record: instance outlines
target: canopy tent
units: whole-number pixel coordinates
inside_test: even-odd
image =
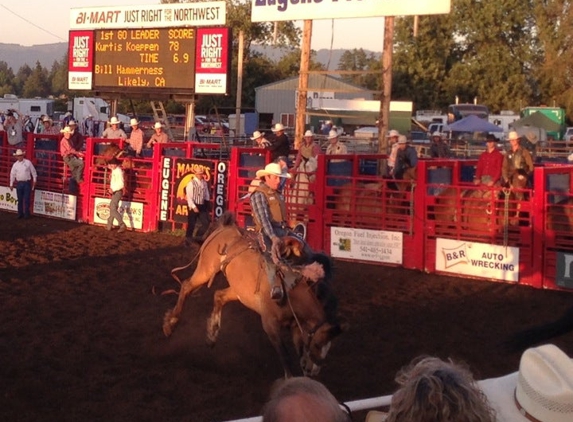
[[[548,132],[559,132],[561,129],[561,125],[558,123],[552,120],[544,114],[538,111],[528,116],[515,121],[509,125],[514,128],[518,128],[526,126],[541,128]]]
[[[477,115],[470,115],[460,120],[448,125],[444,129],[444,131],[461,132],[503,132],[502,128],[476,116]]]

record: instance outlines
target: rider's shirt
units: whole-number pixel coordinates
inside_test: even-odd
[[[269,239],[276,235],[282,236],[285,233],[281,233],[286,227],[286,221],[287,215],[284,200],[280,193],[270,188],[263,182],[254,191],[250,198],[254,219],[257,231],[263,232]]]

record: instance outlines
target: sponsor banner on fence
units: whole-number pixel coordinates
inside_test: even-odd
[[[556,270],[555,281],[557,286],[565,288],[573,289],[573,254],[569,253],[560,252],[556,252]]]
[[[0,186],[0,210],[6,210],[10,211],[17,212],[17,198],[16,189],[10,190],[9,187]]]
[[[173,213],[170,217],[174,221],[187,224],[189,211],[186,196],[186,188],[188,184],[192,182],[193,178],[195,177],[194,172],[198,169],[202,169],[205,174],[205,179],[210,189],[210,194],[212,193],[215,173],[214,163],[211,161],[188,159],[177,159],[175,162],[175,169],[173,190],[176,194],[172,196],[173,202],[170,207]],[[212,194],[209,198],[213,199]]]
[[[34,214],[65,219],[74,221],[76,220],[77,198],[75,195],[64,194],[40,190],[36,190],[34,195],[33,212]]]
[[[399,1],[377,0],[258,0],[252,0],[252,9],[251,22],[267,22],[291,20],[303,20],[370,17],[441,14],[446,14],[450,12],[451,6],[451,0],[405,0]]]
[[[403,234],[400,232],[396,232],[372,230],[335,227],[331,227],[331,243],[330,252],[332,257],[395,264],[402,264],[403,252]]]
[[[122,200],[119,204],[118,210],[122,217],[123,221],[129,229],[142,229],[143,225],[143,203],[131,202]],[[103,224],[107,224],[107,220],[110,214],[109,211],[110,211],[109,207],[110,199],[96,197],[94,203],[94,223]],[[117,220],[114,220],[114,226],[118,226]]]
[[[436,270],[457,274],[515,282],[519,282],[519,248],[457,240],[438,238],[436,242]]]

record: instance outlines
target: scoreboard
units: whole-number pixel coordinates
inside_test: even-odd
[[[156,89],[163,90],[189,91],[195,89],[196,28],[181,28],[125,29],[110,29],[94,31],[94,52],[93,83],[94,89],[100,90],[111,89],[125,91]]]

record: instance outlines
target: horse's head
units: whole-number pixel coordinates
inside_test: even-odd
[[[327,323],[329,322],[322,322],[307,331],[301,330],[300,327],[293,326],[293,337],[300,359],[300,365],[304,376],[317,376],[325,362],[326,357],[330,349],[333,339],[347,329],[346,325]]]

